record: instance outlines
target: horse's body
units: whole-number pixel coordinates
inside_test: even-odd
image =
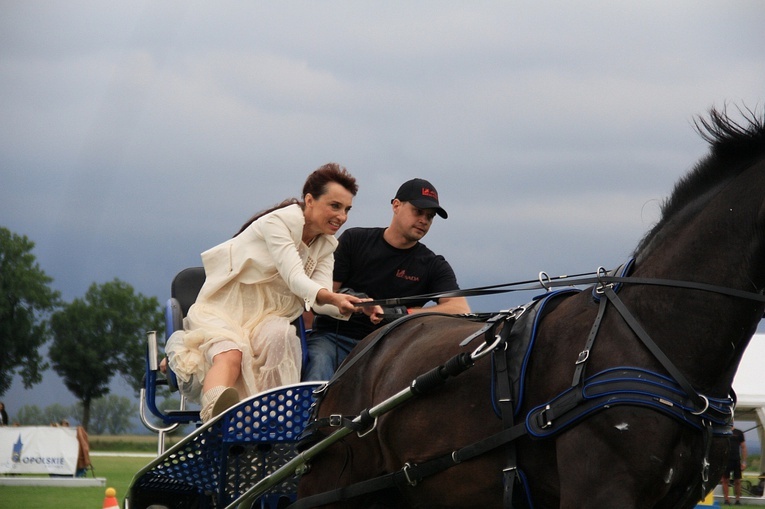
[[[620,405],[598,411],[553,437],[542,439],[521,438],[516,442],[518,466],[527,478],[534,508],[690,508],[719,480],[727,452],[727,437],[717,436],[707,445],[700,430],[648,407]],[[705,124],[713,152],[679,183],[663,211],[663,218],[637,248],[633,277],[702,282],[750,292],[761,292],[765,285],[765,126],[752,118],[752,125],[742,128],[715,112]],[[492,407],[490,358],[486,357],[437,392],[409,402],[380,417],[375,430],[361,438],[353,433],[317,456],[299,486],[299,496],[323,492],[401,469],[407,463],[419,463],[463,447],[501,430],[503,426]],[[727,398],[741,356],[765,309],[762,302],[705,291],[626,283],[618,295],[660,348],[699,393],[714,398]],[[410,320],[387,335],[329,387],[318,408],[319,418],[333,414],[354,415],[401,390],[417,376],[464,350],[458,343],[482,325],[443,315]],[[556,300],[543,319],[528,364],[520,420],[534,407],[549,401],[571,386],[578,354],[583,349],[599,308],[590,291]],[[415,486],[405,486],[347,501],[343,507],[502,507],[503,475],[508,453],[501,447],[425,479]],[[586,367],[587,375],[617,366],[635,366],[666,375],[663,367],[612,308],[607,308]],[[703,461],[711,462],[707,483],[702,482]],[[348,362],[362,349],[361,345],[350,355]]]

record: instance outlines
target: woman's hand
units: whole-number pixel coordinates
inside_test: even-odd
[[[365,309],[359,306],[360,303],[373,300],[369,298],[360,298],[351,294],[331,292],[331,291],[322,288],[317,295],[317,302],[320,304],[329,304],[333,305],[339,309],[340,313],[347,316],[355,312],[363,311]]]

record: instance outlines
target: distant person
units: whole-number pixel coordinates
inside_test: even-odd
[[[0,402],[0,426],[8,426],[9,424],[9,418],[3,402]]]
[[[83,426],[77,426],[76,428],[78,444],[78,457],[76,467],[76,477],[85,477],[88,469],[92,466],[89,451],[89,438],[87,432]]]
[[[334,236],[346,221],[358,188],[354,177],[339,165],[332,163],[321,167],[309,175],[303,187],[302,201],[293,198],[255,216],[245,223],[233,238],[203,253],[202,257],[206,278],[196,301],[190,308],[184,322],[184,330],[173,333],[166,346],[169,364],[180,380],[188,386],[194,378],[203,385],[197,394],[186,393],[191,401],[201,401],[200,417],[206,422],[246,396],[251,396],[269,388],[299,382],[302,357],[300,341],[291,322],[311,308],[339,319],[347,318],[363,300],[356,296],[332,292],[332,270],[337,242]]]
[[[377,299],[395,298],[454,291],[459,289],[454,271],[444,257],[436,254],[419,241],[429,232],[436,215],[446,219],[448,214],[440,205],[437,191],[429,181],[417,177],[402,184],[391,201],[392,217],[389,227],[350,228],[341,235],[335,257],[333,290],[337,291],[342,288]],[[307,340],[308,358],[304,380],[329,380],[337,368],[359,341],[382,325],[378,310],[373,310],[370,321],[362,314],[355,314],[345,322],[318,313],[314,320],[312,333]],[[465,297],[438,298],[436,305],[424,307],[429,299],[413,302],[408,306],[385,310],[388,315],[402,315],[423,312],[439,312],[451,314],[462,314],[471,312]]]
[[[728,463],[722,477],[722,487],[724,498],[724,503],[730,506],[729,489],[729,481],[732,477],[734,481],[734,485],[735,505],[740,505],[742,472],[746,468],[747,452],[744,435],[742,431],[734,427],[732,427],[732,434],[729,438],[729,444]]]

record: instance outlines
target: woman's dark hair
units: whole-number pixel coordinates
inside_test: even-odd
[[[327,192],[327,187],[330,182],[334,182],[339,184],[346,189],[354,196],[358,193],[358,186],[354,177],[343,167],[336,163],[327,163],[317,169],[309,175],[304,184],[302,194],[303,200],[307,194],[311,194],[314,198],[318,198]],[[293,204],[299,204],[301,208],[305,205],[304,201],[301,201],[296,198],[288,198],[277,205],[257,213],[244,223],[234,237],[243,232],[248,226],[261,217],[269,213]]]
[[[311,194],[314,198],[318,198],[327,192],[327,183],[334,182],[339,184],[350,192],[354,196],[357,194],[358,186],[354,177],[343,167],[335,163],[329,163],[320,167],[309,175],[304,185],[302,194],[303,200],[307,194]]]

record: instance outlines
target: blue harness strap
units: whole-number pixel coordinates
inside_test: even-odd
[[[701,414],[694,413],[695,407],[692,400],[675,381],[668,377],[645,369],[630,367],[616,367],[601,372],[587,378],[581,387],[571,387],[547,403],[538,406],[530,411],[526,418],[528,433],[534,438],[546,438],[559,433],[598,411],[618,405],[642,406],[659,411],[699,430],[704,429],[706,422],[711,423],[715,436],[727,436],[731,434],[729,423],[735,402],[731,397],[719,399],[710,398],[708,410]]]

